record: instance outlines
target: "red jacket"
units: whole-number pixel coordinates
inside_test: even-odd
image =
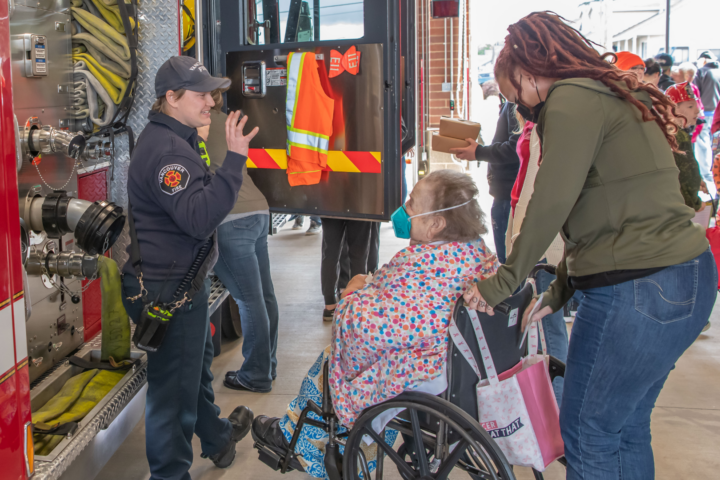
[[[716,132],[720,131],[720,102],[718,102],[718,104],[714,114],[712,126],[711,124],[711,134],[713,134]]]

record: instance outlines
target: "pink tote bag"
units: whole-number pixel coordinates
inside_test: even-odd
[[[564,447],[560,432],[559,413],[548,371],[547,356],[538,354],[538,337],[542,341],[543,351],[547,351],[541,324],[533,323],[529,331],[529,353],[519,365],[498,376],[476,311],[467,309],[482,353],[481,362],[485,369],[488,378],[477,383],[477,392],[479,419],[481,424],[502,450],[511,465],[531,467],[542,472],[551,463],[564,454]],[[454,323],[450,323],[451,338],[480,378],[480,369],[469,348],[463,348],[465,341]]]

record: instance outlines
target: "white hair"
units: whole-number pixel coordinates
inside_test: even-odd
[[[687,81],[692,82],[697,71],[697,67],[693,63],[689,62],[684,62],[678,66],[678,71],[685,77]]]

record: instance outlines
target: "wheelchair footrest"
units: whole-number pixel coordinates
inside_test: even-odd
[[[271,468],[276,471],[280,471],[285,457],[281,455],[270,447],[259,442],[254,442],[254,448],[258,449],[259,455],[259,460],[266,464]],[[294,470],[289,464],[287,472]],[[289,463],[292,464],[292,461]]]
[[[254,448],[257,448],[259,452],[259,460],[261,461],[276,471],[280,470],[282,461],[282,458],[274,452],[256,443]]]

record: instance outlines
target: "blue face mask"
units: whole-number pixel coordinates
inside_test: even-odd
[[[391,221],[396,237],[402,239],[411,239],[411,232],[412,224],[411,219],[417,217],[427,215],[461,207],[468,204],[474,200],[472,199],[460,205],[447,208],[411,216],[409,216],[404,206],[399,207],[391,216]]]
[[[397,238],[404,239],[410,239],[411,224],[411,220],[405,209],[404,205],[396,210],[391,216],[391,220],[394,231]]]

